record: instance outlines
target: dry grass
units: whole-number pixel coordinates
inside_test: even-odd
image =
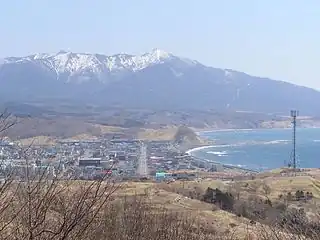
[[[93,126],[100,128],[101,133],[104,134],[109,133],[113,133],[122,132],[126,130],[126,129],[120,127],[114,126],[109,126],[96,124]]]
[[[314,178],[320,181],[320,169],[319,168],[317,169],[308,169],[308,174]]]
[[[227,184],[220,180],[216,180],[204,179],[205,180],[193,181],[176,181],[169,184],[163,183],[160,184],[161,187],[168,190],[173,192],[177,192],[178,189],[195,190],[193,189],[198,188],[204,191],[209,187],[214,188],[225,189],[227,185]]]
[[[124,187],[115,194],[116,198],[120,197],[135,196],[141,196],[145,197],[147,202],[155,209],[162,209],[164,208],[170,211],[186,215],[193,219],[197,219],[198,224],[201,228],[202,233],[218,233],[226,236],[235,235],[233,239],[244,239],[248,232],[248,229],[253,229],[248,220],[243,218],[240,218],[233,214],[217,209],[211,204],[202,202],[198,200],[189,198],[176,193],[171,188],[167,191],[163,189],[165,186],[175,188],[179,188],[182,181],[168,185],[152,183],[128,183],[122,186]],[[191,189],[200,184],[196,182],[185,182],[185,188]],[[206,181],[202,186],[204,190],[209,185],[209,181]],[[216,186],[220,186],[220,182],[216,180]]]
[[[298,190],[302,190],[305,192],[312,192],[315,198],[320,198],[320,181],[312,177],[308,176],[292,176],[288,177],[270,176],[271,177],[266,177],[262,179],[249,180],[245,181],[241,181],[237,182],[242,186],[242,191],[246,191],[248,192],[255,193],[258,195],[265,195],[262,188],[263,184],[267,184],[271,189],[269,196],[270,199],[277,199],[280,194],[285,194],[289,192],[293,194]]]
[[[163,199],[167,200],[165,205],[170,207],[171,209],[180,208],[187,210],[192,211],[195,216],[199,216],[204,223],[202,223],[210,229],[212,225],[218,227],[222,232],[226,232],[231,229],[236,230],[239,236],[243,236],[249,232],[247,231],[258,233],[257,226],[258,226],[268,232],[263,233],[269,237],[264,239],[276,239],[277,236],[270,236],[269,231],[274,227],[261,224],[252,226],[249,220],[224,211],[219,210],[211,205],[191,199],[187,197],[180,197],[179,204],[173,204],[168,200],[173,198],[174,194],[188,196],[190,191],[198,191],[203,193],[209,187],[214,188],[218,188],[225,191],[230,191],[234,194],[236,194],[235,187],[239,193],[240,191],[240,199],[244,201],[248,200],[254,196],[264,199],[266,195],[264,188],[265,185],[269,186],[271,191],[268,194],[268,198],[275,202],[279,201],[279,195],[290,192],[294,195],[297,190],[302,190],[305,192],[312,192],[314,196],[313,201],[294,201],[290,203],[290,206],[299,208],[303,207],[309,218],[317,221],[317,212],[319,215],[319,210],[316,203],[319,199],[319,181],[309,176],[281,177],[273,177],[269,172],[269,177],[261,179],[232,182],[225,182],[217,180],[187,181],[177,181],[169,184],[161,183],[156,186],[160,188],[165,192],[161,195],[167,195]],[[281,239],[295,239],[284,230],[283,235]],[[248,225],[250,225],[250,229],[248,231]],[[204,207],[200,207],[202,203]]]
[[[258,196],[264,196],[265,194],[263,189],[263,185],[266,184],[272,189],[269,195],[269,199],[278,199],[280,194],[285,194],[289,192],[293,194],[298,190],[302,190],[305,192],[312,192],[314,197],[317,199],[320,199],[320,181],[310,176],[296,176],[286,177],[272,176],[269,172],[269,177],[265,177],[262,179],[249,180],[233,182],[227,182],[219,180],[212,180],[208,179],[193,181],[176,181],[169,184],[163,183],[159,184],[160,188],[173,192],[178,192],[183,189],[192,191],[197,188],[205,191],[209,187],[214,188],[218,188],[226,191],[236,184],[241,187],[241,193],[243,197],[249,194],[255,194]]]
[[[101,186],[102,194],[99,200],[94,203],[97,207],[102,206],[101,210],[96,211],[81,205],[81,201],[85,201],[88,205],[92,200],[92,194],[84,195],[86,189],[90,186],[90,182],[80,181],[58,181],[53,189],[40,188],[29,195],[28,190],[23,188],[22,196],[16,200],[29,207],[28,197],[31,198],[31,209],[27,207],[22,213],[21,218],[14,221],[16,234],[22,237],[17,240],[30,236],[28,231],[41,234],[41,236],[54,236],[52,232],[43,232],[43,229],[58,229],[61,223],[56,222],[55,218],[62,220],[65,216],[69,220],[66,224],[71,227],[73,212],[79,220],[79,224],[71,231],[69,239],[97,240],[118,239],[122,240],[135,239],[157,239],[161,240],[166,239],[170,240],[177,239],[196,240],[194,239],[231,240],[257,239],[261,240],[294,239],[286,233],[279,239],[279,235],[270,237],[270,232],[274,231],[279,234],[279,229],[272,228],[262,224],[251,224],[249,220],[218,209],[211,204],[192,199],[173,192],[182,187],[186,190],[197,188],[204,190],[208,187],[226,186],[220,181],[212,181],[207,180],[200,182],[182,182],[178,181],[171,184],[162,184],[147,182],[131,182],[115,184],[105,189],[108,183],[103,182]],[[27,211],[36,208],[47,210],[45,218],[45,223],[38,226],[34,229],[22,215],[30,213],[36,222],[38,211]],[[81,236],[82,228],[89,220],[93,220],[91,225],[86,228]],[[262,229],[269,237],[260,237]],[[56,238],[47,239],[64,239],[62,234],[58,234]],[[83,209],[78,213],[74,212],[80,205]],[[44,202],[51,200],[54,208]],[[68,215],[61,211],[60,207],[67,210]],[[107,201],[104,205],[99,204],[105,199],[105,195]],[[86,211],[96,215],[86,216]],[[43,196],[40,189],[46,189]],[[92,187],[91,192],[95,192],[96,187]],[[107,194],[116,189],[111,196]],[[67,233],[67,230],[63,229],[63,234]],[[41,240],[45,238],[29,238]]]
[[[34,137],[22,139],[18,141],[17,142],[23,146],[39,145],[48,146],[52,146],[56,144],[56,139],[52,137],[46,136],[37,136],[35,137]]]
[[[123,132],[125,129],[118,127],[101,125],[97,124],[93,124],[85,123],[87,124],[86,128],[76,131],[80,134],[77,134],[69,137],[66,139],[79,140],[97,139],[97,135],[109,133],[112,133]],[[56,144],[56,139],[57,139],[63,136],[57,136],[55,137],[49,133],[49,135],[47,136],[41,135],[27,138],[23,138],[18,141],[22,146],[39,145],[48,146],[52,146]],[[93,129],[97,130],[93,134],[90,127],[87,127],[92,125],[92,129]],[[52,126],[59,128],[59,124],[55,124],[58,126]],[[68,123],[71,125],[72,123],[73,122]],[[41,134],[41,132],[39,129],[39,133]]]
[[[276,198],[279,194],[284,193],[290,192],[294,193],[298,190],[302,190],[305,192],[312,192],[314,197],[319,198],[320,198],[320,181],[308,176],[297,176],[293,177],[284,177],[272,178],[268,178],[265,180],[267,184],[271,187],[271,196]]]
[[[67,139],[78,140],[96,140],[97,138],[97,136],[92,136],[91,134],[83,133],[84,134],[79,134],[74,136],[70,138]]]
[[[193,218],[199,220],[200,224],[204,229],[202,230],[207,232],[218,231],[221,233],[229,232],[232,227],[232,231],[236,231],[238,235],[244,236],[250,224],[247,219],[237,217],[236,215],[218,209],[211,204],[186,197],[175,192],[184,185],[184,189],[194,189],[194,187],[200,187],[204,192],[207,187],[215,185],[217,187],[221,186],[221,181],[211,181],[207,180],[200,183],[192,181],[183,183],[184,182],[178,181],[170,184],[144,183],[128,183],[122,186],[124,187],[114,195],[118,197],[131,196],[143,196],[147,197],[149,203],[155,208],[160,209],[164,207],[168,210],[185,214],[189,214]]]
[[[169,140],[167,141],[173,140],[175,135],[178,128],[173,126],[172,127],[168,127],[160,129],[143,129],[139,132],[137,137],[142,140]]]

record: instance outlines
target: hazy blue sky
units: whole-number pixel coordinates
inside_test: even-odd
[[[38,52],[55,52],[61,49],[73,51],[112,54],[123,52],[136,54],[145,52],[157,47],[178,55],[195,59],[205,64],[216,67],[229,68],[246,72],[250,74],[284,80],[320,89],[320,73],[319,69],[320,45],[320,0],[209,0],[146,0],[1,0],[0,11],[0,57],[25,55]]]

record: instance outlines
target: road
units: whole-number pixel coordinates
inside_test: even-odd
[[[148,175],[147,158],[147,147],[142,143],[140,150],[140,155],[138,161],[138,163],[137,174],[141,176],[142,177],[146,177]]]

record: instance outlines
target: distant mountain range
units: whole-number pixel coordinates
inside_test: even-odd
[[[67,103],[72,105],[93,104],[99,106],[117,106],[127,108],[166,109],[170,110],[181,109],[207,109],[228,110],[286,114],[292,109],[298,109],[305,115],[320,115],[320,108],[316,106],[320,101],[320,92],[310,88],[295,85],[286,82],[251,76],[244,73],[226,69],[220,69],[206,66],[196,61],[182,58],[158,49],[154,49],[150,52],[137,56],[126,54],[120,54],[109,56],[98,54],[75,53],[61,51],[54,54],[37,54],[24,57],[11,57],[0,60],[0,102],[11,101],[24,103],[37,102],[47,103],[45,102]]]

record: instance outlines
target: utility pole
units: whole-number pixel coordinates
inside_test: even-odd
[[[292,162],[294,171],[295,171],[297,166],[296,161],[296,119],[299,114],[300,113],[296,110],[291,110],[291,114],[293,127],[293,137],[292,144],[293,142]]]

